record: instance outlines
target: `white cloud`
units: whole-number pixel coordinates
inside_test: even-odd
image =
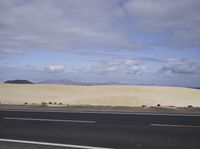
[[[147,47],[147,45],[137,42],[137,37],[134,33],[134,30],[138,31],[138,27],[143,31],[167,31],[170,35],[170,39],[164,42],[174,41],[174,44],[182,45],[186,42],[188,46],[199,46],[199,35],[195,32],[199,31],[200,21],[200,0],[132,0],[127,1],[107,0],[41,0],[28,1],[20,0],[0,0],[0,54],[2,50],[12,49],[16,51],[20,50],[35,49],[58,50],[85,49],[103,48],[108,50],[111,49],[143,49]],[[181,34],[184,32],[190,36],[185,37],[183,42]],[[128,20],[128,16],[131,16],[132,20]]]
[[[129,39],[121,30],[122,27],[117,20],[123,17],[124,13],[123,9],[118,4],[116,0],[83,0],[85,1],[79,0],[41,0],[28,1],[18,0],[0,0],[0,50],[7,49],[23,50],[30,49],[64,50],[83,48],[97,48],[118,49],[122,48],[135,49],[140,49],[144,46]],[[112,27],[114,23],[115,27]]]
[[[179,29],[188,29],[199,28],[200,14],[199,16],[200,10],[200,1],[198,0],[167,0],[169,1],[163,0],[131,0],[124,4],[124,8],[128,11],[128,13],[134,17],[133,19],[137,19],[134,22],[144,29],[157,30],[163,30],[170,29],[174,30]]]
[[[189,74],[194,75],[198,75],[200,76],[200,61],[195,60],[183,59],[171,59],[167,61],[162,68],[161,71],[165,72],[169,72],[175,74],[184,74],[188,75]],[[200,81],[200,77],[199,78]]]
[[[177,45],[182,48],[186,48],[190,47],[195,48],[199,48],[200,46],[200,30],[196,30],[190,31],[185,30],[181,31],[174,31],[173,34],[169,37],[162,41],[164,43],[162,44],[169,45]]]
[[[147,72],[149,71],[149,67],[143,63],[143,62],[136,59],[115,59],[117,60],[112,60],[98,63],[98,64],[88,67],[90,68],[84,69],[83,70],[83,71],[89,73],[102,75],[103,74],[121,74],[136,75],[142,73]]]
[[[198,48],[200,44],[200,35],[199,31],[200,21],[200,0],[131,0],[124,3],[124,8],[128,13],[131,17],[135,27],[143,31],[149,32],[157,32],[168,33],[165,39],[159,40],[158,44],[166,46],[175,46],[183,48],[197,47]]]
[[[47,72],[52,73],[64,72],[65,68],[65,66],[60,64],[53,64],[48,66],[45,68],[46,73]]]

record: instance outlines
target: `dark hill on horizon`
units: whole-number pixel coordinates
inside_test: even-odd
[[[2,83],[11,84],[35,84],[33,82],[26,80],[8,80]]]

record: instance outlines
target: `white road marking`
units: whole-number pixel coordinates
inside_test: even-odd
[[[56,122],[64,122],[79,123],[96,123],[96,121],[89,121],[75,120],[68,120],[54,119],[42,119],[38,118],[40,119],[36,118],[26,118],[12,117],[4,117],[4,119],[9,120],[14,120],[29,121],[41,121]]]
[[[200,126],[186,125],[179,125],[165,124],[150,124],[150,126],[161,127],[178,127],[191,128],[200,128]]]
[[[86,114],[84,113],[89,114],[111,114],[118,115],[116,114],[129,115],[147,115],[158,116],[156,115],[161,116],[181,116],[192,117],[190,116],[196,117],[200,117],[200,114],[192,114],[176,113],[155,113],[139,112],[122,112],[106,111],[107,112],[103,111],[75,111],[71,110],[67,111],[62,111],[48,110],[50,111],[40,110],[37,111],[33,110],[18,110],[8,109],[6,110],[0,110],[0,111],[4,111],[7,112],[5,111],[21,112],[32,112],[36,113],[40,112],[47,113],[75,113],[80,114],[78,113],[82,114],[80,113]]]
[[[42,145],[50,146],[63,147],[77,148],[80,149],[110,149],[112,148],[97,147],[90,146],[78,145],[66,144],[54,143],[44,142],[34,141],[20,140],[10,139],[6,139],[0,138],[0,141],[5,142],[20,143],[27,144]]]

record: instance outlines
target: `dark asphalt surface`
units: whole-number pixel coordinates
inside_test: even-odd
[[[45,112],[1,111],[0,109],[0,138],[7,139],[11,139],[35,141],[78,145],[122,149],[200,149],[200,127],[191,127],[194,126],[200,126],[200,116],[170,115],[157,115],[141,113],[126,114],[124,113],[108,113],[66,112],[65,113],[59,112]],[[55,148],[61,149],[64,147],[55,147],[47,146],[5,142],[0,141],[0,148],[7,149],[29,148],[34,149],[46,148],[50,149]],[[9,119],[5,119],[6,117],[13,118],[21,118],[44,119],[72,120],[87,121],[94,121],[97,123],[84,123],[66,122],[44,121],[29,121]],[[157,127],[150,125],[152,124],[182,125],[183,126],[171,127]]]

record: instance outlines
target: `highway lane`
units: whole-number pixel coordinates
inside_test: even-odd
[[[12,111],[0,110],[0,146],[7,148],[13,148],[13,146],[25,146],[31,148],[70,148],[70,145],[76,145],[71,148],[82,148],[86,147],[90,148],[100,147],[105,148],[128,149],[136,148],[141,149],[166,149],[170,148],[175,149],[179,148],[184,149],[200,149],[200,115],[168,114],[140,113],[129,113],[97,112],[76,112],[72,111],[60,112]],[[25,141],[34,141],[37,143],[17,142],[12,142],[12,140]],[[6,139],[11,139],[11,142],[4,140]],[[56,144],[60,144],[60,146],[51,146]],[[40,145],[41,142],[46,144]]]

